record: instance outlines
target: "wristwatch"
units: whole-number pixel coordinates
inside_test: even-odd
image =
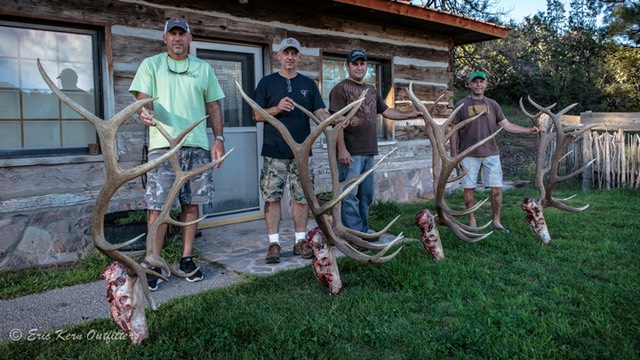
[[[215,136],[216,141],[217,140],[221,140],[220,141],[224,142],[225,140],[224,136]]]

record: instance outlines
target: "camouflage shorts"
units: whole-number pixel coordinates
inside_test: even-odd
[[[306,204],[307,202],[303,192],[298,173],[298,169],[293,159],[280,159],[268,157],[264,157],[264,161],[260,176],[260,187],[263,199],[268,202],[276,202],[281,200],[288,178],[291,188],[292,199],[297,203]],[[313,171],[310,174],[313,185],[314,178]]]
[[[162,210],[164,204],[167,198],[169,192],[175,180],[175,174],[169,160],[147,173],[148,181],[145,197],[148,209],[153,210]],[[179,205],[192,205],[207,204],[212,202],[214,190],[213,179],[213,168],[190,179],[184,184],[172,205],[173,208]],[[187,171],[207,165],[211,162],[211,154],[209,150],[194,148],[183,148],[179,150],[179,162],[182,170]],[[169,150],[164,149],[158,149],[149,151],[148,160],[151,161],[159,157]]]

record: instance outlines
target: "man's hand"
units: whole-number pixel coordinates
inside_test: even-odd
[[[215,161],[216,160],[223,156],[224,156],[225,153],[224,142],[220,140],[215,140],[214,144],[211,150],[212,159]],[[216,165],[216,169],[220,168],[222,164],[222,162]]]
[[[344,149],[339,149],[338,152],[338,161],[343,164],[347,166],[350,166],[352,158],[351,155],[348,150],[347,151],[345,147]]]
[[[153,110],[149,110],[143,106],[140,116],[142,124],[149,126],[156,126],[156,122],[154,118],[154,112]]]
[[[290,112],[290,111],[294,110],[295,106],[293,105],[293,101],[290,97],[286,97],[282,99],[281,99],[276,108],[278,110],[278,114],[284,111]]]
[[[341,116],[335,119],[334,120],[332,124],[334,126],[339,124],[345,121],[346,121],[346,117],[345,116]]]

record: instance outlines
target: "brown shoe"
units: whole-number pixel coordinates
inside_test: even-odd
[[[280,261],[281,246],[277,243],[271,243],[268,248],[268,251],[266,257],[266,263],[279,263]]]
[[[309,259],[313,257],[313,250],[309,247],[306,245],[306,241],[305,240],[301,240],[296,243],[293,248],[293,254],[295,255],[299,255],[304,259]]]

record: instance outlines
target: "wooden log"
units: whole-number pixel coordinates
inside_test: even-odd
[[[625,150],[626,150],[624,133],[620,128],[617,135],[618,139],[618,147],[620,155],[619,159],[620,177],[620,187],[624,187],[626,184],[626,177],[627,173],[626,164],[627,164]]]
[[[637,160],[633,162],[635,167],[640,161],[640,135],[635,134],[634,139],[635,137],[634,144],[635,149],[634,154],[636,159]],[[633,188],[638,189],[640,188],[640,176],[639,174],[636,178],[635,187]],[[640,166],[635,168],[634,175],[636,171],[640,171]]]
[[[592,132],[588,131],[583,135],[582,149],[583,157],[583,164],[586,164],[592,160],[593,160],[593,137]],[[594,188],[593,183],[595,166],[593,165],[585,169],[582,174],[582,187],[583,191],[588,191]]]
[[[607,113],[593,112],[584,112],[580,114],[580,123],[587,125],[598,124],[592,129],[597,130],[618,130],[620,129],[626,131],[640,131],[640,113],[637,112],[633,113],[621,113],[611,112]]]
[[[602,190],[603,186],[602,156],[601,155],[603,151],[602,144],[603,142],[602,135],[596,135],[594,138],[594,147],[596,151],[596,165],[595,169],[597,173],[597,178],[598,186],[599,190]]]
[[[633,189],[635,186],[635,182],[636,160],[637,162],[636,153],[636,143],[633,135],[631,135],[629,141],[630,148],[629,159],[630,159],[629,163],[630,185]]]

